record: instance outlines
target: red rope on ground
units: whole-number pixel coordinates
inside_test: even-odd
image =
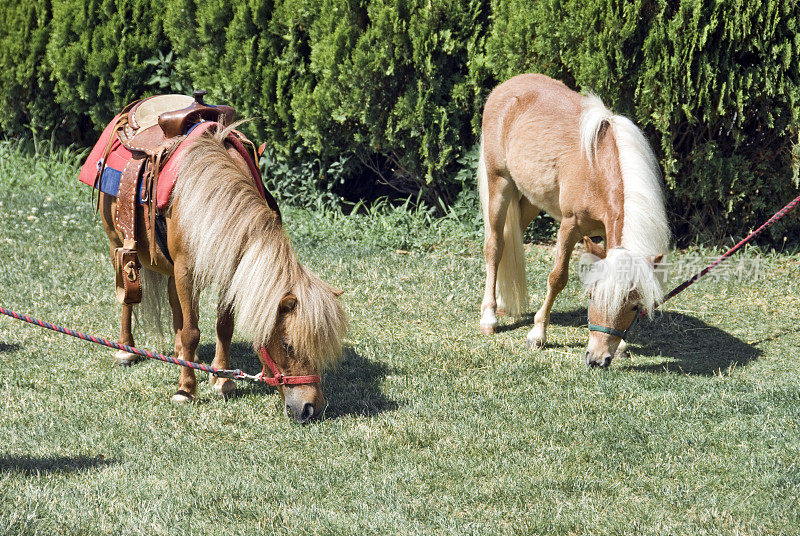
[[[16,319],[64,334],[105,346],[118,349],[149,358],[158,360],[199,370],[219,377],[258,382],[270,383],[271,378],[262,377],[262,375],[249,375],[238,369],[219,369],[199,363],[191,362],[157,353],[113,342],[103,338],[89,335],[34,318],[27,315],[22,315],[0,306],[0,313]]]

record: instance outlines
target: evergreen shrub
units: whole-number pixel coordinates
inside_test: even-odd
[[[270,186],[292,202],[340,205],[342,199],[368,199],[385,194],[420,194],[436,207],[475,202],[473,166],[483,101],[496,84],[520,72],[544,72],[579,90],[597,93],[614,111],[629,116],[642,127],[659,155],[666,178],[670,213],[678,236],[719,238],[744,231],[794,195],[798,184],[800,97],[800,4],[793,0],[713,1],[687,0],[245,0],[234,2],[213,0],[57,0],[23,3],[0,0],[6,18],[0,21],[0,132],[5,137],[56,132],[62,140],[88,143],[123,104],[147,94],[207,89],[209,102],[231,102],[250,121],[241,128],[268,147],[263,160]],[[798,229],[797,219],[775,229],[778,234]]]
[[[530,2],[526,0],[493,0],[495,22],[486,44],[487,64],[500,81],[518,72],[539,71],[563,80],[570,86],[598,94],[615,112],[630,116],[646,133],[660,157],[668,188],[669,207],[677,235],[685,240],[697,235],[718,240],[731,233],[743,233],[796,195],[798,183],[798,120],[800,116],[800,4],[791,0],[766,0],[743,2],[684,0],[565,0],[550,2]],[[790,231],[786,223],[774,227],[775,236]],[[797,228],[797,217],[788,225]]]

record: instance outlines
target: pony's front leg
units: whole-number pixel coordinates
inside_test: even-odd
[[[197,361],[196,352],[200,338],[198,306],[199,295],[194,291],[191,271],[183,258],[177,257],[174,264],[174,280],[175,294],[178,299],[180,306],[181,325],[176,334],[176,351],[178,356],[185,361],[193,362]],[[172,398],[172,402],[181,404],[192,401],[196,393],[197,385],[194,369],[182,366],[177,391]]]
[[[181,331],[183,323],[183,317],[180,300],[178,295],[174,276],[168,278],[168,294],[169,302],[172,314],[172,324],[175,337],[174,344],[174,356],[180,356],[182,351],[181,336]]]
[[[580,238],[580,233],[576,233],[575,223],[570,219],[565,218],[560,225],[557,237],[554,266],[548,277],[548,287],[546,297],[543,304],[534,317],[534,325],[526,337],[526,343],[529,348],[543,348],[547,341],[546,332],[550,319],[551,309],[556,298],[566,285],[568,278],[568,271],[570,258],[575,245]]]
[[[230,345],[234,329],[234,316],[232,310],[228,307],[219,303],[218,308],[216,328],[216,336],[217,336],[215,357],[212,363],[213,367],[221,369],[228,369],[230,365]],[[235,389],[235,383],[232,379],[226,378],[219,378],[213,375],[209,375],[209,383],[217,395],[226,398],[232,395]]]

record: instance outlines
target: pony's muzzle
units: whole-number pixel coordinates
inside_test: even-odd
[[[595,354],[589,351],[586,351],[585,358],[587,366],[592,368],[599,367],[604,368],[608,367],[611,363],[613,355],[609,353],[607,353],[600,355]]]
[[[617,350],[622,339],[617,336],[598,331],[590,331],[588,344],[586,348],[585,359],[587,366],[604,368],[609,366]]]
[[[283,386],[282,392],[285,404],[284,410],[287,417],[297,423],[304,424],[321,415],[326,405],[324,397],[318,386],[304,385],[290,387],[288,386]]]
[[[315,409],[313,403],[306,403],[299,407],[295,405],[291,405],[287,403],[285,407],[285,411],[288,417],[301,424],[304,424],[311,420],[315,415]]]

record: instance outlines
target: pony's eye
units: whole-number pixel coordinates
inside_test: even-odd
[[[294,354],[294,349],[292,345],[287,342],[289,341],[283,340],[281,342],[281,346],[282,348],[288,355],[293,356]]]

